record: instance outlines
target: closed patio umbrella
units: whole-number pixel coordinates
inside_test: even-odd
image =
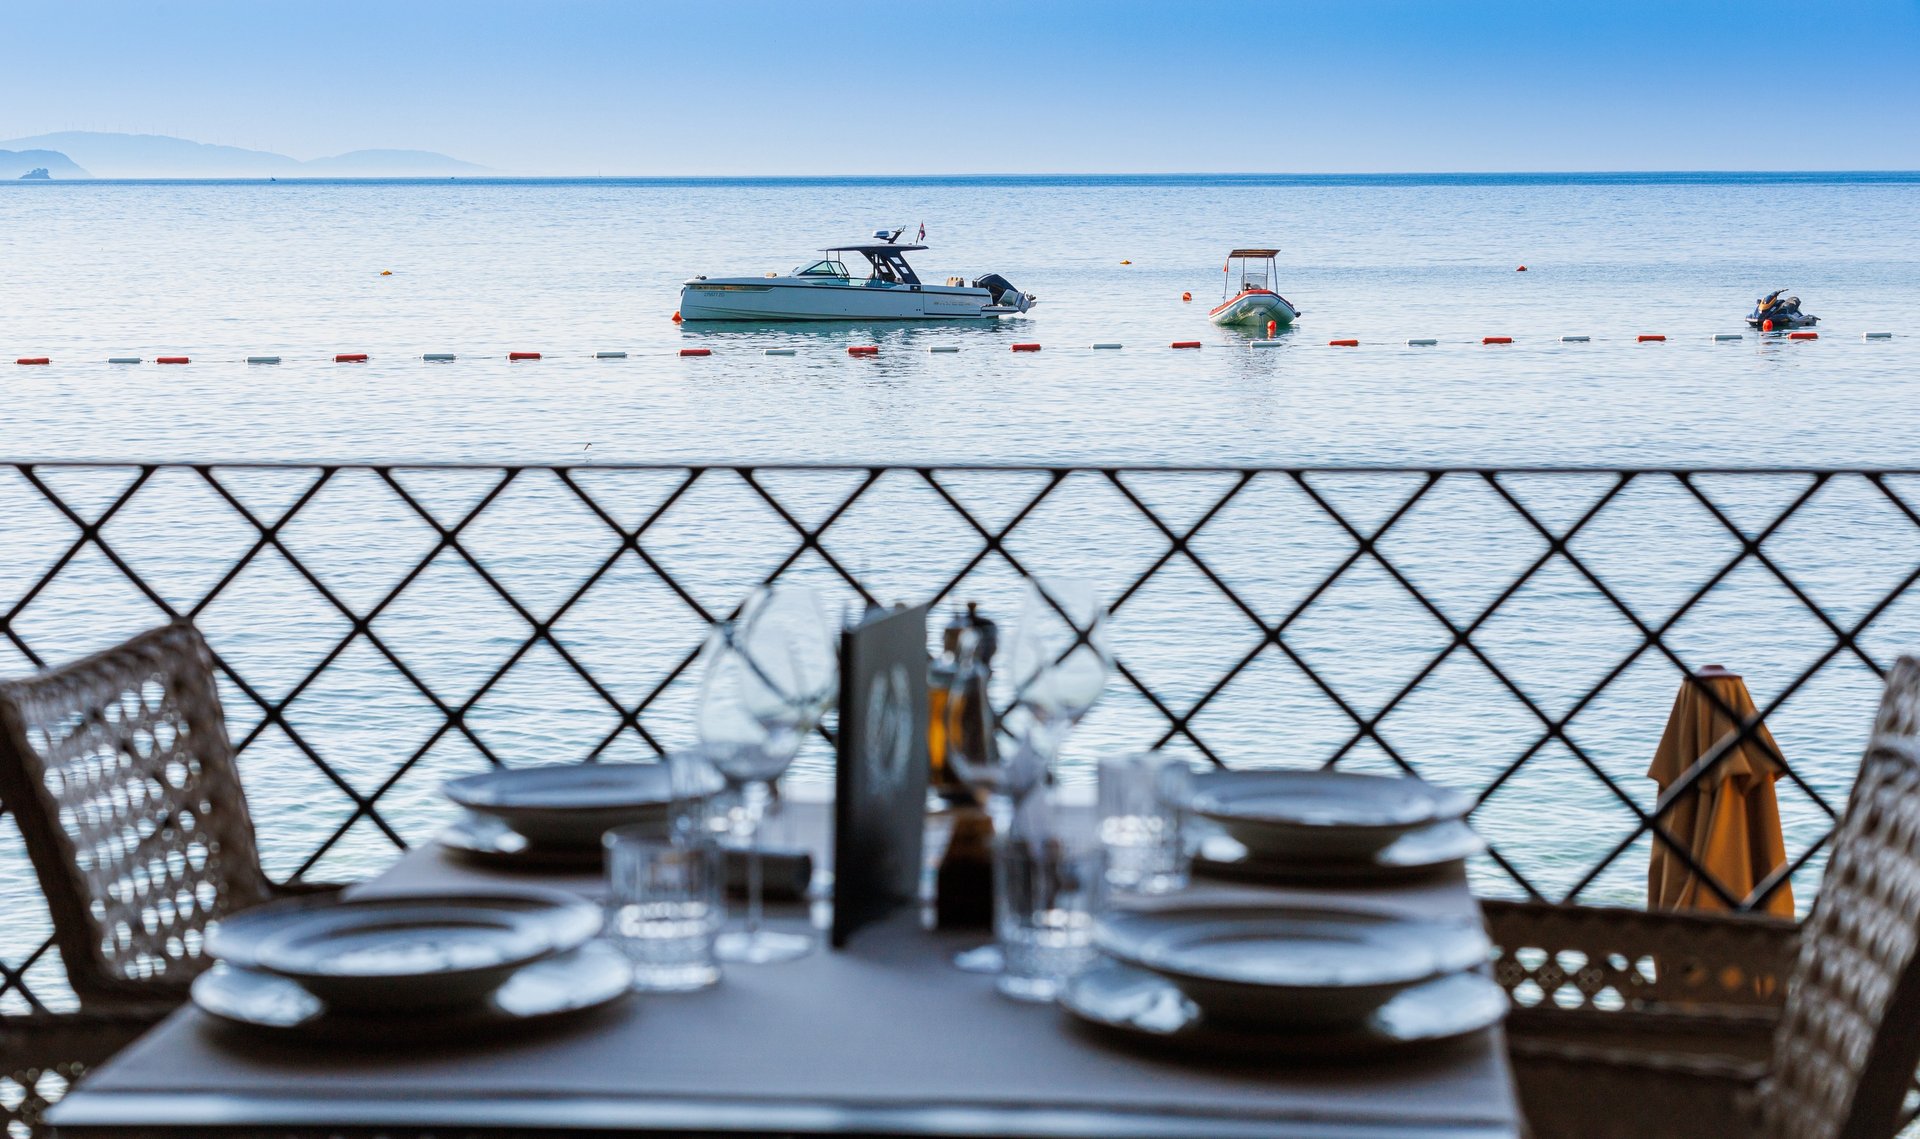
[[[1781,821],[1774,785],[1781,772],[1778,747],[1763,723],[1697,780],[1661,818],[1666,829],[1735,900],[1749,896],[1758,884],[1786,862]],[[1741,676],[1716,665],[1703,669],[1681,687],[1648,774],[1658,784],[1663,802],[1673,784],[1717,745],[1738,732],[1742,721],[1757,714],[1754,702]],[[1651,853],[1648,882],[1649,909],[1727,910],[1719,896],[1666,844],[1656,839]],[[1790,918],[1795,914],[1790,885],[1783,882],[1759,908],[1764,913]],[[1718,704],[1701,689],[1710,686]]]

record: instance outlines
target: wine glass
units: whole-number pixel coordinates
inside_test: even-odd
[[[1018,836],[1037,843],[1045,841],[1044,795],[1034,794],[1047,784],[1050,768],[1067,734],[1099,699],[1115,664],[1106,636],[1107,611],[1098,591],[1079,579],[1029,579],[1009,659],[1015,697],[999,723],[1016,741],[1012,748],[997,748],[991,710],[981,707],[967,709],[987,721],[977,726],[948,725],[948,741],[974,738],[987,740],[986,748],[949,747],[948,761],[956,776],[985,800],[997,834]],[[1004,956],[997,942],[958,953],[953,963],[963,971],[992,974],[1003,970]],[[972,647],[962,634],[963,658]],[[950,702],[950,716],[960,707]]]
[[[1030,577],[1009,656],[1014,696],[1002,723],[1017,743],[1000,776],[1001,790],[1017,823],[1019,810],[1034,789],[1044,784],[1069,732],[1099,700],[1116,665],[1107,634],[1108,614],[1099,590],[1082,579]]]
[[[810,936],[764,929],[763,872],[758,830],[773,796],[773,784],[787,768],[802,743],[832,705],[838,690],[838,660],[833,634],[815,593],[803,587],[780,585],[758,589],[733,620],[716,624],[703,651],[705,664],[697,726],[704,754],[738,799],[728,818],[731,839],[748,850],[748,908],[744,930],[722,934],[715,948],[721,960],[744,963],[768,963],[794,959],[812,951]]]

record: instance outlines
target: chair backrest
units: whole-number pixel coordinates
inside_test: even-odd
[[[113,649],[30,678],[0,684],[0,796],[16,818],[54,920],[55,937],[73,988],[84,1004],[106,1000],[179,1000],[206,963],[201,944],[207,923],[270,897],[219,702],[211,653],[191,625],[180,622],[149,631]]]
[[[1815,903],[1802,927],[1798,960],[1791,975],[1769,1074],[1760,1089],[1759,1105],[1768,1135],[1801,1139],[1880,1139],[1891,1134],[1920,1058],[1920,860],[1920,661],[1905,656],[1892,668],[1870,740]]]

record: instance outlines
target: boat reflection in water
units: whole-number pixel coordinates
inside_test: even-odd
[[[998,274],[988,274],[968,284],[961,278],[952,278],[944,285],[922,283],[903,256],[929,247],[897,241],[902,230],[879,230],[870,241],[822,250],[824,257],[783,276],[716,278],[697,277],[684,283],[678,308],[683,321],[804,321],[982,319],[1027,312],[1037,301],[1031,294],[1021,293]],[[866,260],[870,272],[864,278],[851,275],[844,254],[856,254]]]

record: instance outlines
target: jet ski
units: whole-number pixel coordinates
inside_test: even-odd
[[[1756,329],[1775,331],[1808,328],[1817,324],[1819,317],[1800,312],[1800,299],[1796,296],[1784,296],[1784,288],[1757,300],[1755,310],[1746,318],[1749,326]]]

